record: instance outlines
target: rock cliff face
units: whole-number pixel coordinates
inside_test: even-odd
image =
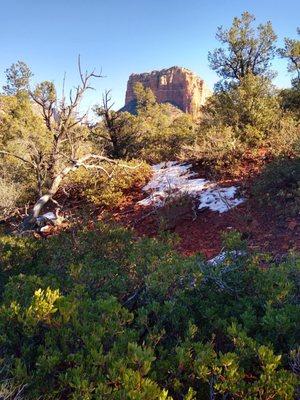
[[[130,110],[131,106],[135,103],[134,87],[135,83],[140,82],[146,87],[149,87],[154,93],[158,102],[163,103],[168,102],[182,110],[182,111],[197,115],[200,108],[211,94],[210,90],[202,79],[189,70],[185,68],[175,66],[168,69],[164,69],[159,71],[153,71],[149,73],[134,74],[130,75],[127,85],[125,104],[125,109]]]

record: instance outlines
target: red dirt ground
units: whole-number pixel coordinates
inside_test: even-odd
[[[238,230],[247,241],[250,248],[259,252],[266,252],[271,253],[276,257],[293,250],[300,251],[300,218],[289,218],[279,217],[271,207],[259,205],[257,201],[251,194],[250,189],[262,166],[267,160],[263,150],[257,159],[249,157],[240,168],[237,179],[222,180],[223,186],[235,184],[245,189],[246,202],[222,214],[208,210],[200,211],[195,220],[193,213],[189,212],[177,219],[170,230],[178,235],[180,239],[177,250],[186,255],[201,253],[209,258],[218,254],[222,247],[222,233],[231,230]],[[112,212],[112,220],[119,222],[123,225],[134,229],[138,237],[145,236],[156,236],[159,230],[159,220],[156,214],[149,208],[140,206],[136,203],[144,196],[140,189],[127,195],[123,204]],[[203,175],[199,167],[198,174]]]
[[[189,255],[197,253],[201,253],[210,258],[218,254],[221,250],[222,232],[233,230],[237,230],[242,233],[251,248],[260,252],[271,252],[274,256],[283,254],[290,250],[300,250],[300,221],[295,219],[288,219],[283,221],[278,219],[272,209],[262,209],[258,207],[255,199],[249,198],[246,202],[227,212],[221,214],[207,210],[200,212],[195,219],[192,212],[188,213],[177,220],[175,225],[170,231],[178,235],[180,239],[178,246],[178,250],[185,255]],[[153,237],[157,235],[159,228],[159,222],[156,214],[151,212],[151,208],[141,207],[135,203],[141,198],[141,193],[137,193],[127,197],[127,202],[113,212],[111,216],[113,220],[119,222],[123,225],[134,229],[138,237],[147,236]]]
[[[253,181],[266,161],[266,157],[262,153],[259,161],[250,158],[241,166],[236,179],[225,179],[221,181],[223,186],[235,184],[243,188],[243,196],[247,198],[245,202],[227,212],[221,214],[207,210],[201,211],[195,216],[190,209],[173,220],[172,227],[168,229],[179,237],[177,248],[182,254],[187,255],[202,253],[205,257],[210,258],[218,254],[222,248],[222,233],[231,230],[238,230],[247,241],[250,248],[261,253],[267,252],[272,254],[276,257],[284,254],[291,250],[300,251],[300,218],[287,218],[279,217],[271,207],[260,206],[254,197],[250,196]],[[76,196],[76,189],[70,197],[64,199],[65,206],[63,207],[69,220],[77,219],[76,215],[86,207],[87,211],[84,218],[86,222],[90,222],[92,228],[95,220],[120,222],[123,226],[132,228],[138,237],[146,236],[153,237],[159,233],[159,217],[151,208],[139,206],[137,202],[145,196],[140,188],[136,188],[124,195],[124,200],[121,205],[109,212],[106,210],[87,205],[86,200]],[[58,233],[62,229],[68,229],[68,224],[59,228],[54,228],[41,236],[46,236]],[[205,172],[199,167],[195,169],[201,176],[205,176]],[[64,195],[59,201],[63,200]]]
[[[176,218],[169,231],[174,233],[180,238],[176,249],[185,255],[201,253],[208,258],[212,258],[222,250],[222,233],[232,230],[238,230],[246,240],[250,248],[261,253],[270,253],[279,257],[291,250],[300,251],[300,218],[279,218],[272,208],[259,206],[254,198],[248,195],[247,200],[242,204],[222,214],[208,210],[203,210],[196,215],[190,210]],[[91,223],[92,230],[95,220],[117,222],[126,227],[132,228],[138,237],[148,236],[155,237],[159,231],[159,217],[151,207],[142,207],[136,203],[145,196],[140,189],[136,189],[126,195],[122,204],[109,212],[103,209],[91,208],[84,220]],[[87,203],[82,199],[73,200],[66,211],[67,219],[78,214]],[[68,223],[58,228],[53,228],[42,236],[57,234],[62,229],[68,229]],[[229,186],[237,181],[226,181]],[[247,197],[247,190],[245,196]]]

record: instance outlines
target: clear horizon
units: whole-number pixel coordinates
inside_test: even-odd
[[[90,91],[86,96],[83,106],[90,107],[100,102],[101,96],[105,89],[110,89],[117,109],[124,105],[127,80],[131,73],[139,73],[168,68],[175,65],[189,69],[201,77],[212,88],[219,78],[208,66],[207,53],[218,46],[215,35],[218,26],[230,26],[233,18],[247,10],[255,15],[259,24],[270,20],[278,37],[277,44],[281,47],[284,37],[296,37],[296,29],[300,24],[300,3],[296,0],[278,1],[237,1],[219,0],[211,2],[191,0],[181,1],[138,0],[124,1],[118,0],[113,2],[90,0],[84,3],[80,1],[52,1],[50,8],[48,3],[35,0],[14,0],[9,3],[0,0],[1,9],[0,22],[1,43],[0,48],[0,86],[5,83],[4,71],[14,62],[21,60],[27,63],[34,73],[33,84],[45,80],[53,81],[60,92],[64,73],[69,88],[78,83],[77,57],[80,53],[83,68],[101,70],[105,78],[94,81],[95,91]],[[284,60],[276,59],[273,64],[273,69],[279,74],[273,82],[279,87],[286,87],[290,85],[290,77]]]

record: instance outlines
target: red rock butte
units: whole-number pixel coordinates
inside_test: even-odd
[[[158,71],[154,71],[147,73],[131,74],[128,80],[125,103],[124,109],[130,110],[135,102],[134,86],[138,81],[146,87],[151,89],[155,95],[156,99],[159,103],[170,103],[184,112],[190,113],[196,116],[199,112],[201,107],[205,102],[207,98],[211,95],[211,91],[203,80],[191,71],[185,68],[175,66],[170,68]]]

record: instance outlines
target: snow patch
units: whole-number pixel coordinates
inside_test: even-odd
[[[247,253],[244,251],[240,251],[235,250],[227,252],[225,251],[218,254],[218,255],[211,259],[207,261],[207,263],[213,266],[217,266],[223,263],[226,259],[230,258],[234,260],[238,259],[238,258],[246,255]]]
[[[191,171],[192,164],[182,164],[173,161],[157,164],[152,166],[153,172],[153,176],[146,186],[142,189],[150,195],[137,203],[144,206],[151,206],[163,207],[168,196],[172,195],[189,194],[199,200],[198,209],[208,208],[213,211],[217,211],[223,213],[245,201],[245,198],[236,198],[237,186],[225,187],[221,187],[215,183],[205,179],[195,178],[197,174]]]
[[[43,227],[48,226],[49,222],[52,224],[54,224],[57,222],[57,218],[55,214],[52,212],[48,212],[42,215],[37,217],[36,222],[38,227],[42,228]],[[40,230],[42,230],[41,228]]]
[[[40,232],[47,232],[51,230],[51,225],[46,225],[40,228]]]
[[[55,220],[57,219],[56,215],[52,212],[48,212],[44,214],[43,213],[42,218],[50,220]]]

